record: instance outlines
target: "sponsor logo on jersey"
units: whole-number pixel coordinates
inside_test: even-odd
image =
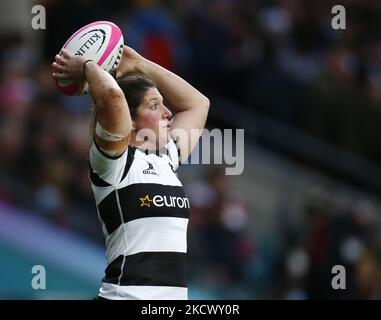
[[[189,199],[185,197],[174,196],[160,195],[156,195],[151,198],[148,194],[143,197],[139,198],[140,202],[141,200],[140,207],[146,206],[149,207],[153,206],[158,207],[168,207],[185,208],[189,209],[190,207]]]
[[[147,207],[151,207],[152,199],[151,200],[147,194],[145,197],[142,197],[138,199],[141,201],[140,207],[147,206]]]

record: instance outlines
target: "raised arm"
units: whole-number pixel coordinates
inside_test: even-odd
[[[180,149],[180,161],[184,161],[189,155],[197,143],[204,127],[207,118],[209,107],[209,99],[180,77],[172,72],[153,62],[146,59],[130,48],[125,46],[121,63],[118,69],[117,77],[131,71],[137,71],[146,74],[149,78],[155,82],[164,99],[169,103],[169,107],[175,112],[171,125],[171,135],[177,140],[177,144]]]
[[[76,56],[62,49],[60,55],[56,55],[56,62],[53,63],[53,78],[57,80],[63,80],[68,79],[79,83],[88,82],[89,90],[95,104],[95,123],[94,138],[98,146],[106,153],[110,156],[116,157],[123,153],[128,144],[132,125],[130,114],[126,100],[122,91],[113,77],[101,68],[93,61],[86,62],[82,57]]]

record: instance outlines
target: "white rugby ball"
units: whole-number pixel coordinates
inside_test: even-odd
[[[113,23],[108,21],[97,21],[84,26],[73,34],[64,45],[63,48],[72,53],[94,61],[101,67],[108,72],[112,71],[113,69],[117,68],[122,56],[124,42],[123,35],[119,27]],[[80,95],[87,92],[87,84],[82,85],[69,80],[60,80],[55,82],[59,91],[67,95]]]

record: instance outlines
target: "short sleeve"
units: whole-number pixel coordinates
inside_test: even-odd
[[[108,184],[113,185],[117,185],[121,180],[125,172],[127,162],[128,152],[129,147],[125,150],[123,154],[115,158],[109,156],[103,152],[99,148],[93,140],[92,146],[91,144],[89,159],[90,163],[90,170],[101,179]]]

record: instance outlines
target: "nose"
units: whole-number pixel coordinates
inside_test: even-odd
[[[163,105],[163,118],[166,119],[171,119],[172,117],[172,113],[167,107]]]

